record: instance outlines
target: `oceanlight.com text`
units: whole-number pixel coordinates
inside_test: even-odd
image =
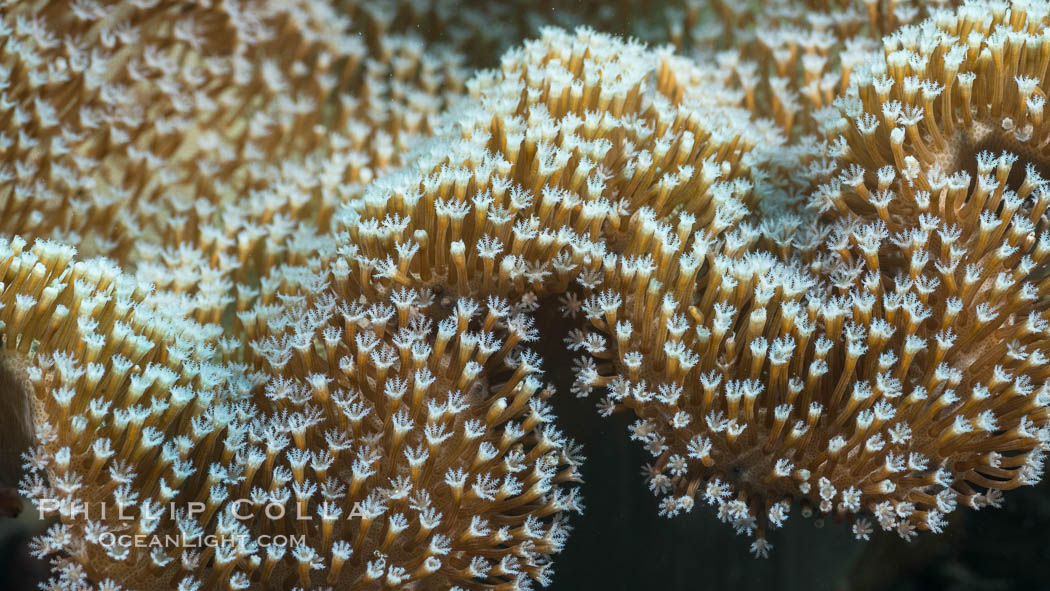
[[[251,536],[246,534],[217,536],[218,535],[204,535],[186,538],[180,535],[137,534],[119,534],[108,532],[100,535],[98,541],[103,548],[122,547],[149,548],[156,547],[169,548],[173,547],[184,548],[216,547],[228,545],[233,546],[242,546],[253,542],[260,547],[293,547],[306,544],[305,535],[265,535]]]

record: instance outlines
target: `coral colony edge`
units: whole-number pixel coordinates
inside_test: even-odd
[[[1038,483],[1050,440],[1050,184],[1050,120],[1043,117],[1050,64],[1050,5],[1044,2],[871,2],[669,3],[656,20],[632,19],[640,4],[580,2],[567,17],[596,27],[561,28],[538,8],[522,31],[476,25],[505,20],[515,3],[466,10],[449,1],[162,4],[160,1],[0,2],[0,315],[1,483],[16,490],[53,524],[30,547],[51,569],[42,589],[522,589],[548,585],[582,502],[579,490],[586,452],[562,432],[551,397],[593,397],[600,415],[631,415],[629,433],[651,456],[643,477],[666,519],[709,507],[762,558],[775,551],[776,532],[792,512],[843,523],[860,540],[888,530],[906,540],[941,532],[953,511],[999,505],[1011,489]],[[573,356],[571,386],[556,393],[538,349]],[[500,49],[498,64],[474,64],[467,56],[475,48]],[[6,490],[0,501],[13,514],[19,502]],[[572,326],[562,343],[550,336],[566,321]],[[603,26],[653,40],[597,32]]]

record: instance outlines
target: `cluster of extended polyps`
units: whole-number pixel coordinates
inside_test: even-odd
[[[701,223],[708,223],[712,185],[718,180],[737,182],[779,143],[779,135],[735,106],[742,98],[738,93],[719,94],[720,78],[664,51],[654,51],[585,29],[572,33],[546,28],[542,37],[504,55],[500,72],[482,72],[467,84],[473,98],[457,105],[444,119],[443,131],[419,147],[409,167],[372,184],[361,200],[347,202],[335,219],[341,229],[337,274],[349,274],[347,265],[394,285],[441,285],[462,294],[497,293],[505,295],[563,292],[573,279],[585,286],[593,286],[609,240],[616,241],[643,206],[663,216],[687,205],[698,210]],[[739,198],[752,199],[745,189]]]
[[[1006,150],[1021,156],[1021,166],[1015,169],[1011,188],[1017,193],[1024,167],[1044,165],[1050,128],[1043,116],[1045,97],[1041,88],[1048,73],[1043,32],[1048,6],[1043,2],[991,3],[975,2],[925,21],[919,26],[902,29],[884,39],[883,52],[859,66],[846,93],[836,101],[836,108],[822,114],[823,132],[832,143],[833,153],[846,164],[859,165],[870,181],[883,170],[894,170],[911,190],[916,176],[934,170],[957,186],[964,171],[973,177],[977,152]],[[815,194],[814,207],[873,216],[873,209],[887,208],[897,217],[902,210],[913,218],[921,212],[910,207],[906,194],[895,202],[893,192],[867,196],[835,181]],[[843,175],[842,180],[856,181],[857,173]],[[936,207],[937,191],[931,194]]]
[[[539,356],[521,346],[538,336],[521,306],[492,295],[484,307],[467,298],[437,303],[429,292],[403,288],[364,303],[343,299],[325,288],[327,271],[287,268],[282,286],[284,306],[260,304],[242,318],[257,335],[251,344],[256,362],[272,376],[263,389],[269,411],[257,426],[259,460],[265,467],[251,484],[252,503],[259,510],[276,499],[293,503],[311,522],[260,523],[259,532],[297,531],[308,539],[291,557],[301,586],[311,585],[310,570],[326,568],[312,582],[356,589],[370,588],[379,581],[388,586],[528,588],[532,581],[550,582],[552,555],[560,551],[568,532],[563,515],[582,510],[576,490],[563,485],[577,479],[578,454],[552,424],[553,414],[544,399],[553,393],[540,382]]]
[[[305,13],[290,27],[276,26],[291,19],[290,13],[256,5],[238,9],[175,6],[133,2],[114,5],[86,1],[74,3],[12,4],[3,8],[2,25],[6,32],[4,76],[5,96],[4,191],[13,193],[5,204],[3,231],[79,242],[81,237],[93,239],[83,246],[105,255],[124,256],[147,222],[134,206],[161,207],[177,187],[193,187],[193,198],[209,198],[237,164],[285,156],[296,142],[274,142],[268,127],[312,125],[319,115],[318,104],[339,80],[343,60],[359,61],[365,50],[356,39],[337,30],[341,20]],[[296,69],[281,62],[309,55]],[[285,90],[293,83],[301,86],[298,98]],[[298,51],[281,53],[289,45]]]
[[[717,59],[724,68],[733,72],[733,82],[747,93],[747,107],[758,113],[773,117],[788,135],[815,132],[813,114],[833,101],[848,84],[853,68],[879,47],[879,41],[883,36],[942,12],[951,2],[944,0],[917,3],[905,2],[866,2],[866,6],[846,3],[801,3],[788,0],[772,0],[759,6],[718,0],[714,3],[723,15],[722,23],[714,32],[721,38],[732,39],[731,43],[713,56],[710,47],[699,43],[690,49],[697,59]],[[710,23],[702,23],[700,27],[710,27]]]
[[[801,500],[807,510],[837,516],[871,513],[881,526],[909,539],[917,529],[941,531],[944,516],[961,502],[974,507],[998,503],[1000,491],[1038,482],[1049,436],[1044,362],[1045,238],[1033,236],[1044,227],[1045,196],[1035,167],[1041,164],[1041,96],[1035,90],[1046,77],[1046,62],[1033,35],[1043,24],[1026,20],[1022,5],[969,6],[888,38],[886,64],[867,63],[856,71],[857,87],[841,103],[847,125],[827,111],[818,118],[845,171],[815,193],[816,210],[835,206],[841,218],[811,238],[798,234],[810,275],[759,254],[740,255],[757,238],[751,226],[726,231],[739,216],[731,204],[693,236],[693,210],[677,221],[648,213],[628,235],[638,244],[605,261],[606,280],[582,306],[597,333],[576,333],[569,344],[611,362],[618,376],[590,362],[581,362],[575,391],[608,386],[607,410],[628,406],[642,417],[632,431],[657,456],[649,480],[655,492],[669,494],[662,509],[669,515],[691,508],[698,493],[740,530],[760,534],[752,549],[762,555],[769,549],[763,530],[782,524],[792,500]],[[925,81],[907,68],[938,68],[942,60],[959,80],[951,94],[936,100],[942,72]],[[1012,155],[973,154],[983,147],[1005,145],[1032,160],[1021,175]],[[955,136],[934,130],[938,118],[952,119]],[[871,529],[866,520],[855,520],[854,533],[866,539]],[[879,121],[899,125],[893,132],[875,130]],[[949,47],[961,34],[969,30],[966,46]],[[958,66],[966,55],[975,63],[966,72]],[[973,175],[948,169],[974,166]]]
[[[264,2],[185,7],[151,2],[83,3],[10,4],[0,12],[0,29],[7,32],[0,78],[5,89],[0,189],[6,194],[0,232],[77,244],[83,254],[102,254],[131,265],[165,260],[156,251],[196,245],[213,267],[245,277],[258,276],[260,268],[298,252],[305,236],[317,234],[335,205],[384,168],[395,164],[413,136],[429,133],[429,118],[444,105],[444,95],[460,92],[465,76],[458,55],[441,46],[425,47],[421,38],[389,35],[363,43],[356,32],[369,27],[366,11],[352,21],[327,2],[303,2],[281,8]],[[181,277],[171,287],[186,290]],[[164,281],[172,272],[148,277]]]
[[[185,319],[193,304],[177,295],[150,291],[103,262],[73,262],[69,247],[41,242],[29,250],[18,240],[2,244],[0,309],[6,348],[26,357],[38,445],[25,458],[29,474],[21,488],[44,513],[62,517],[35,545],[37,555],[60,554],[55,584],[79,585],[91,580],[136,588],[247,588],[260,579],[311,585],[311,571],[323,569],[316,582],[366,589],[377,581],[394,586],[417,582],[445,587],[464,584],[527,586],[527,580],[550,581],[550,555],[559,551],[568,532],[562,513],[581,510],[577,493],[561,484],[576,479],[577,454],[552,424],[536,356],[516,344],[536,338],[529,319],[500,298],[490,298],[486,316],[476,322],[477,303],[461,299],[434,332],[425,295],[405,289],[367,307],[317,290],[323,279],[300,269],[287,269],[282,287],[303,293],[279,296],[284,305],[259,304],[241,318],[253,323],[250,365],[218,363],[238,345],[216,337],[221,328]],[[138,535],[151,542],[141,546],[117,540]],[[270,542],[303,535],[294,546]],[[209,546],[208,536],[231,543]]]
[[[602,285],[581,305],[592,331],[571,334],[569,348],[586,351],[599,362],[579,360],[574,391],[582,395],[602,386],[609,392],[600,405],[604,415],[625,407],[639,416],[630,431],[658,459],[648,470],[651,491],[665,496],[660,513],[669,517],[692,509],[697,494],[719,507],[720,516],[744,533],[761,533],[753,548],[760,555],[769,549],[763,535],[766,522],[779,527],[800,487],[810,480],[802,461],[822,415],[821,404],[811,404],[804,386],[819,387],[819,372],[814,368],[806,385],[799,376],[801,360],[814,347],[825,357],[828,348],[813,341],[820,301],[807,308],[801,299],[816,283],[805,271],[783,264],[768,254],[747,251],[759,237],[756,229],[740,221],[744,211],[730,186],[717,191],[715,221],[698,228],[692,215],[683,214],[675,226],[657,220],[644,209],[633,234],[636,238],[620,256],[607,260]]]
[[[756,189],[762,196],[757,203],[765,225],[786,215],[806,215],[799,210],[806,197],[835,167],[828,140],[819,133],[832,104],[849,85],[854,69],[879,51],[883,36],[901,27],[909,27],[930,15],[940,15],[951,2],[869,2],[864,6],[845,3],[800,3],[789,0],[776,0],[756,5],[718,1],[714,3],[724,17],[721,25],[713,27],[710,43],[693,45],[687,53],[696,61],[717,63],[728,74],[727,85],[744,93],[744,104],[754,115],[772,118],[789,139],[773,160],[755,177]],[[691,37],[703,36],[698,30]],[[709,22],[699,26],[712,28]]]
[[[629,233],[640,244],[606,263],[606,280],[582,306],[596,332],[575,334],[571,345],[612,362],[613,374],[591,362],[580,362],[576,391],[607,385],[606,411],[628,406],[641,417],[631,431],[657,457],[648,478],[669,516],[692,508],[698,493],[740,531],[759,534],[752,551],[766,554],[765,528],[781,525],[793,500],[814,512],[853,519],[855,535],[867,539],[872,526],[855,514],[872,514],[880,525],[910,539],[917,530],[942,531],[945,515],[961,503],[974,507],[999,503],[1000,491],[1038,482],[1050,437],[1050,393],[1046,386],[1045,258],[1050,248],[1044,217],[1048,197],[1038,172],[1042,160],[1041,96],[1035,90],[1048,73],[1037,32],[1043,29],[1046,7],[1013,6],[973,4],[886,38],[886,56],[858,67],[838,112],[821,114],[821,123],[839,162],[830,167],[835,177],[815,191],[811,204],[829,218],[821,230],[795,235],[806,271],[742,250],[752,243],[746,227],[719,236],[734,218],[692,235],[692,215],[665,224],[650,214],[646,231]],[[1022,168],[1013,154],[976,151],[1007,145],[1028,160]]]
[[[897,278],[897,297],[883,301],[887,317],[899,308],[911,317],[903,344],[901,378],[923,386],[932,401],[929,431],[954,476],[945,482],[972,505],[995,500],[999,491],[1039,481],[1048,440],[1045,353],[1047,342],[1045,259],[1050,248],[1045,215],[1049,199],[1041,173],[1046,164],[1045,145],[1048,131],[1042,120],[1043,96],[1039,87],[1048,75],[1043,38],[1049,6],[1043,2],[974,3],[885,38],[884,54],[859,68],[847,93],[838,104],[841,118],[827,117],[825,129],[842,163],[842,170],[814,194],[813,206],[836,213],[840,230],[829,244],[842,256],[837,265],[857,276],[862,265],[888,279]],[[897,248],[879,249],[889,237]]]
[[[305,133],[300,126],[272,131],[274,141],[294,132],[310,136],[308,149],[284,158],[240,159],[227,182],[215,182],[216,196],[205,201],[190,187],[184,193],[171,192],[173,215],[165,217],[153,210],[148,216],[158,225],[149,239],[136,242],[132,258],[139,276],[168,289],[207,291],[207,273],[237,282],[244,289],[258,289],[258,277],[278,263],[299,264],[326,249],[329,241],[324,231],[337,205],[356,199],[377,173],[400,164],[402,155],[412,143],[432,132],[432,119],[445,105],[446,97],[462,91],[465,74],[460,70],[458,55],[440,47],[425,47],[419,38],[392,35],[379,38],[371,51],[384,59],[366,58],[355,81],[356,93],[339,96],[340,113]]]
[[[73,261],[73,248],[52,242],[39,242],[27,250],[25,241],[0,239],[0,322],[6,355],[18,355],[29,391],[3,394],[28,396],[34,420],[36,445],[24,456],[26,473],[21,490],[45,516],[59,515],[61,521],[35,542],[34,553],[40,557],[56,554],[54,587],[77,588],[85,584],[85,568],[114,589],[113,581],[142,588],[173,588],[178,582],[177,558],[187,567],[209,563],[209,552],[190,551],[174,557],[155,547],[136,557],[128,546],[110,543],[109,535],[164,533],[181,526],[185,513],[162,520],[151,516],[163,513],[169,502],[206,501],[212,512],[216,509],[208,495],[239,475],[224,471],[220,463],[256,412],[245,398],[255,377],[219,363],[214,342],[223,328],[191,320],[192,301],[133,280],[107,260]]]
[[[691,215],[673,226],[646,219],[648,231],[637,232],[638,245],[607,266],[605,281],[581,306],[595,331],[575,334],[569,345],[611,362],[615,375],[586,360],[579,365],[575,390],[583,394],[600,385],[609,389],[602,409],[629,408],[639,416],[631,432],[656,457],[648,479],[653,492],[665,496],[661,513],[671,516],[692,509],[698,494],[741,532],[759,534],[752,551],[763,556],[769,548],[764,529],[781,525],[793,500],[810,510],[838,517],[871,512],[882,526],[910,539],[917,529],[941,531],[944,515],[961,502],[974,507],[998,503],[998,491],[1038,482],[1049,437],[1045,360],[1047,322],[1039,313],[1046,294],[1036,273],[1050,249],[1050,238],[1031,235],[1048,199],[1041,191],[1029,212],[1010,218],[1021,199],[999,192],[978,217],[984,230],[955,226],[928,213],[890,240],[883,222],[840,221],[809,265],[824,281],[763,254],[744,252],[758,234],[745,226],[728,232],[733,217],[724,208],[724,222],[694,233]],[[865,539],[871,530],[866,520],[857,520],[853,532]],[[1009,158],[997,171],[1004,180],[1009,173]],[[978,189],[973,202],[989,198]]]

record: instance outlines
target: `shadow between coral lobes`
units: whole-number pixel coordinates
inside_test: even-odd
[[[864,545],[854,542],[847,528],[832,523],[818,530],[809,519],[789,519],[784,529],[770,533],[774,549],[769,559],[756,560],[747,552],[751,539],[736,535],[730,527],[719,522],[708,506],[699,503],[691,514],[671,519],[658,517],[658,500],[647,490],[640,468],[652,460],[639,443],[630,441],[627,429],[635,417],[625,411],[603,419],[594,408],[601,396],[596,392],[587,398],[577,398],[569,391],[573,380],[572,361],[576,356],[564,354],[562,341],[569,324],[564,319],[545,317],[541,312],[537,322],[543,325],[541,333],[552,337],[534,344],[544,358],[545,380],[555,386],[558,393],[549,400],[557,413],[559,429],[582,446],[586,461],[582,467],[585,514],[571,516],[573,531],[562,553],[555,557],[555,580],[549,588],[556,591],[581,590],[742,590],[795,589],[813,591],[847,589],[846,580],[854,558]],[[540,309],[557,311],[558,303],[547,302]]]

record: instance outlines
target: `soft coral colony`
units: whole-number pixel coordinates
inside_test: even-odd
[[[1038,481],[1049,438],[1045,366],[1046,235],[1043,160],[1044,4],[979,3],[939,10],[891,32],[851,10],[801,17],[785,8],[740,20],[739,39],[759,31],[775,58],[777,39],[762,24],[780,14],[838,32],[815,35],[800,73],[760,70],[761,56],[736,55],[697,47],[691,59],[587,30],[548,29],[467,80],[455,49],[396,32],[418,21],[421,8],[244,5],[173,8],[146,1],[107,6],[79,1],[71,12],[17,5],[5,8],[7,220],[0,248],[0,315],[7,371],[27,385],[37,441],[24,457],[23,493],[59,520],[33,547],[53,562],[52,588],[212,588],[293,587],[513,589],[548,583],[579,499],[580,450],[555,427],[540,357],[528,345],[546,338],[543,319],[562,310],[580,321],[564,344],[578,353],[572,393],[602,393],[599,410],[636,414],[630,435],[653,454],[646,480],[669,517],[709,503],[764,556],[791,508],[848,521],[865,540],[876,524],[910,539],[920,530],[939,532],[955,507],[999,505],[1002,491]],[[110,543],[116,534],[227,538],[231,544],[143,548]],[[886,17],[894,26],[919,19],[903,6]],[[289,548],[264,541],[294,534],[306,542]],[[817,72],[838,63],[840,78]]]
[[[737,242],[697,233],[687,242],[672,224],[655,225],[636,252],[680,254],[678,260],[644,257],[652,274],[647,305],[621,297],[629,259],[606,269],[613,289],[593,294],[585,307],[594,334],[615,335],[616,346],[598,356],[612,359],[612,374],[589,366],[578,373],[578,383],[607,386],[606,411],[627,407],[640,416],[631,431],[656,458],[648,470],[650,487],[665,498],[661,512],[674,516],[703,499],[740,532],[755,534],[754,553],[768,553],[767,529],[779,527],[796,501],[806,513],[850,519],[854,534],[867,540],[876,524],[909,540],[919,531],[942,531],[946,516],[961,504],[976,508],[1000,503],[1002,491],[1038,482],[1050,433],[1046,427],[1050,392],[1045,383],[1045,259],[1049,242],[1044,216],[1048,195],[1039,168],[1043,165],[1042,90],[1047,64],[1041,37],[1048,7],[1038,3],[976,4],[934,12],[928,20],[882,38],[882,47],[854,68],[845,90],[831,105],[812,114],[825,140],[811,141],[836,159],[810,168],[810,207],[822,218],[817,230],[804,228],[793,236],[794,257],[779,261],[758,253],[718,252]],[[699,268],[708,272],[702,282],[678,281]],[[780,244],[780,230],[753,239]],[[798,223],[790,213],[763,223]],[[579,345],[589,349],[592,335],[580,336]]]
[[[10,96],[26,93],[15,105],[19,141],[8,149],[13,194],[5,205],[30,223],[12,228],[25,235],[2,240],[5,372],[19,371],[31,392],[37,444],[25,457],[23,492],[60,521],[34,544],[38,556],[55,555],[50,587],[197,589],[334,585],[342,587],[522,587],[550,580],[550,559],[568,534],[563,515],[581,506],[572,486],[579,454],[553,426],[538,358],[510,340],[533,339],[527,316],[504,301],[492,300],[479,320],[477,304],[466,299],[437,319],[428,293],[411,289],[371,296],[325,288],[329,271],[305,266],[270,272],[277,264],[318,264],[327,241],[316,234],[332,203],[357,190],[378,168],[395,163],[399,139],[428,131],[428,113],[457,88],[457,61],[422,52],[422,40],[392,36],[363,45],[344,18],[313,4],[281,11],[265,5],[188,8],[137,2],[107,7],[81,1],[72,12],[7,7]],[[142,547],[111,542],[124,533],[179,537],[180,544]],[[108,259],[76,260],[68,241],[108,255],[135,270],[127,272]],[[96,64],[89,72],[64,56],[77,48]],[[306,542],[292,546],[263,542],[296,534]],[[332,90],[350,85],[356,93],[344,99]],[[356,26],[374,30],[364,9]],[[61,40],[49,27],[80,33]],[[200,544],[209,535],[234,543]],[[506,338],[506,350],[490,350]]]

